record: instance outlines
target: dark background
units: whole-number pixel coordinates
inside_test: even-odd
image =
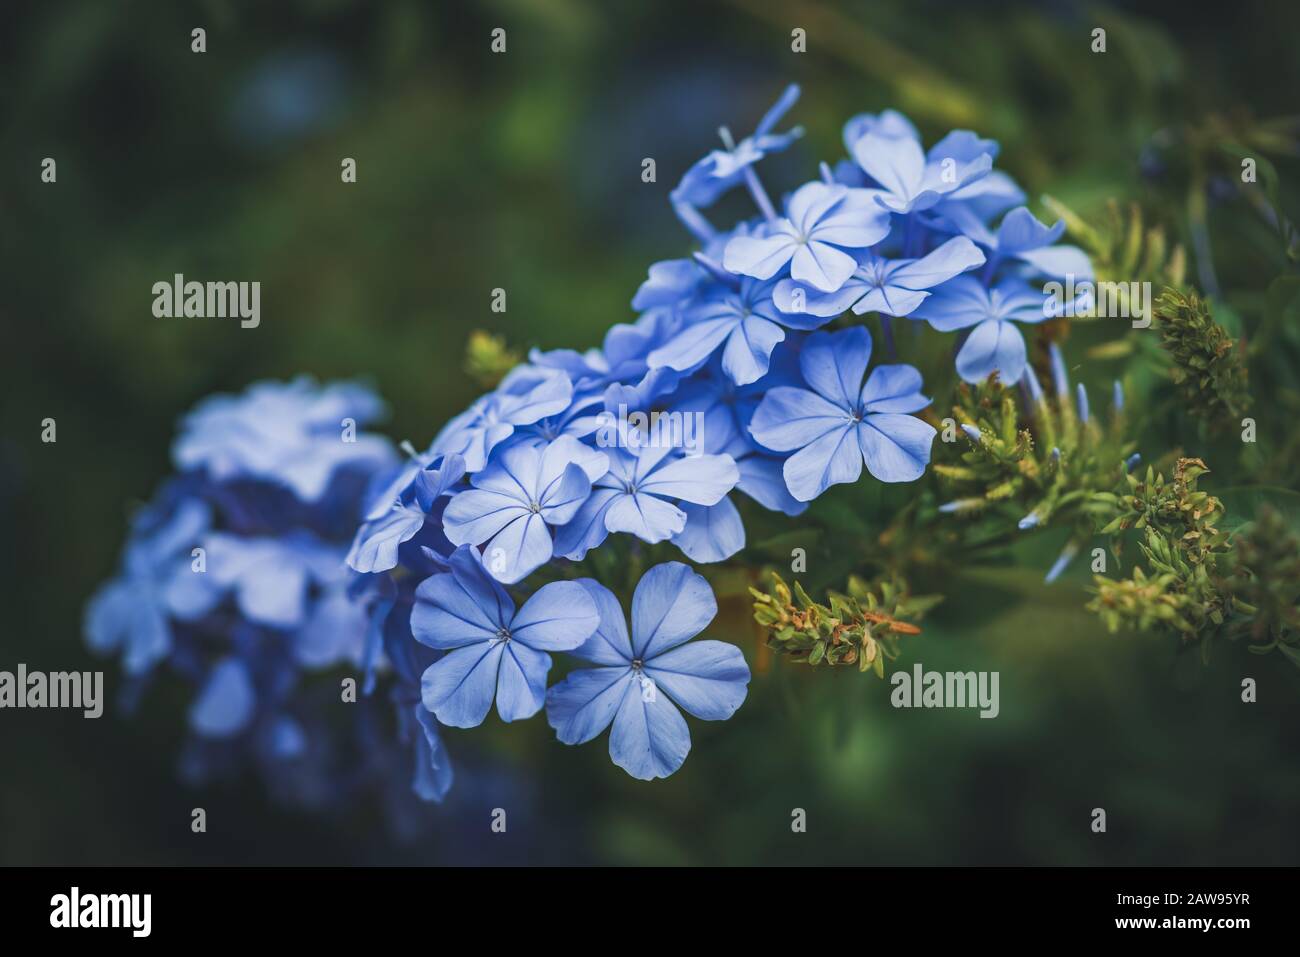
[[[1300,6],[961,2],[783,3],[406,2],[6,3],[0,15],[0,233],[3,400],[0,454],[0,668],[105,669],[110,694],[120,682],[115,662],[92,662],[79,633],[84,600],[113,570],[129,511],[165,477],[176,418],[202,396],[296,373],[372,379],[392,405],[388,434],[422,446],[480,390],[461,369],[465,340],[475,327],[503,333],[514,346],[595,346],[609,325],[632,318],[628,303],[649,264],[688,249],[666,194],[724,123],[743,134],[789,81],[805,87],[791,120],[809,130],[803,144],[763,168],[770,190],[813,176],[816,160],[841,156],[840,126],[853,113],[895,107],[911,115],[929,142],[956,126],[1001,140],[1000,166],[1016,175],[1032,199],[1047,191],[1086,211],[1112,197],[1143,200],[1178,234],[1180,207],[1159,177],[1144,177],[1138,159],[1156,131],[1232,110],[1268,117],[1296,109]],[[446,734],[466,781],[414,836],[402,841],[379,803],[323,815],[274,803],[252,775],[196,791],[177,777],[186,696],[162,682],[135,716],[85,721],[75,712],[0,712],[0,864],[518,862],[651,863],[1295,864],[1300,835],[1300,675],[1287,661],[1226,649],[1207,667],[1159,637],[1111,636],[1083,609],[1085,574],[1042,588],[1049,547],[1024,568],[969,569],[903,664],[1001,671],[1002,716],[989,722],[968,711],[895,711],[873,676],[802,671],[761,652],[743,600],[727,601],[711,634],[740,643],[756,673],[746,705],[726,724],[690,723],[695,748],[683,769],[666,782],[637,783],[609,762],[603,740],[578,749],[560,746],[543,720]],[[173,275],[262,282],[262,325],[153,319],[151,285]],[[1227,221],[1218,271],[1247,301],[1261,277]],[[488,836],[489,808],[503,800],[523,809],[504,838]],[[1259,703],[1240,704],[1241,677],[1258,679]],[[340,159],[357,158],[359,183],[340,184]],[[1108,53],[1089,53],[1091,29],[1108,28]],[[489,32],[507,28],[508,54],[489,53]],[[193,806],[208,810],[208,834],[189,832]],[[39,182],[44,156],[58,160],[58,185]],[[190,29],[206,27],[208,53],[190,53]],[[790,52],[792,27],[808,30],[808,54]],[[1091,833],[1089,812],[1107,808],[1109,833]],[[509,312],[489,311],[492,288],[508,289]],[[58,444],[40,443],[40,421],[57,419]],[[807,809],[808,833],[790,833],[791,809]],[[641,183],[641,158],[656,158],[658,183]]]

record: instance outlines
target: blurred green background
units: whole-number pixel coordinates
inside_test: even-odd
[[[718,125],[747,130],[788,81],[805,88],[792,119],[809,130],[801,145],[764,166],[769,189],[781,191],[842,154],[840,124],[855,112],[903,109],[931,140],[957,126],[1000,139],[1000,161],[1035,200],[1045,191],[1086,212],[1112,197],[1139,200],[1186,243],[1178,169],[1140,160],[1154,136],[1220,115],[1274,116],[1296,108],[1300,8],[1291,2],[1206,9],[1175,2],[1100,7],[1070,2],[679,3],[506,0],[473,4],[351,1],[86,3],[7,3],[0,30],[0,249],[5,267],[0,515],[4,532],[0,668],[105,668],[110,691],[119,685],[115,662],[94,663],[81,644],[80,610],[95,585],[112,573],[129,511],[165,476],[176,417],[204,395],[299,373],[372,379],[393,407],[388,433],[422,446],[480,391],[461,368],[468,332],[487,328],[521,347],[596,346],[610,324],[631,319],[629,301],[650,262],[682,255],[689,245],[666,200],[687,165],[715,145]],[[711,634],[740,643],[756,673],[746,705],[726,724],[691,722],[694,751],[669,781],[637,783],[609,762],[603,743],[563,748],[543,720],[446,734],[451,751],[504,771],[508,791],[529,808],[505,839],[487,837],[491,803],[454,799],[415,840],[397,840],[377,805],[325,816],[275,805],[252,778],[196,792],[177,780],[185,697],[157,688],[134,717],[0,711],[0,863],[484,863],[1295,864],[1300,843],[1300,673],[1283,659],[1221,648],[1208,668],[1162,639],[1110,635],[1085,611],[1082,570],[1048,590],[1040,577],[1055,551],[1046,546],[1020,569],[968,569],[901,662],[1001,672],[1001,717],[983,722],[971,711],[895,711],[874,676],[803,669],[765,658],[743,600],[727,601]],[[153,319],[151,284],[173,275],[262,282],[262,325]],[[1225,296],[1247,310],[1269,280],[1239,214],[1210,219]],[[1240,703],[1241,677],[1258,679],[1259,703]],[[193,806],[208,809],[208,834],[189,833]],[[357,159],[359,183],[340,184],[341,158]],[[490,53],[489,31],[507,28],[508,54]],[[1109,833],[1090,832],[1091,808],[1107,809]],[[42,418],[58,420],[58,444],[40,443]],[[190,53],[190,29],[206,28],[208,53]],[[1090,53],[1091,30],[1108,29],[1108,53]],[[57,185],[40,183],[40,161],[57,159]],[[658,183],[641,183],[641,158],[656,158]],[[792,28],[808,30],[808,53],[791,53]],[[489,310],[494,287],[508,289],[507,313]],[[807,834],[791,833],[792,809],[807,810]]]

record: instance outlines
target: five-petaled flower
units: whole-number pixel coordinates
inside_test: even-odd
[[[472,488],[454,496],[443,514],[444,531],[454,545],[483,545],[489,571],[500,581],[514,584],[552,558],[553,544],[549,526],[562,526],[571,520],[592,491],[590,475],[602,476],[608,469],[607,457],[569,436],[562,436],[545,446],[525,442],[508,448],[485,469],[471,477]]]
[[[926,320],[935,329],[945,332],[972,328],[957,355],[956,368],[963,380],[973,383],[981,381],[995,370],[1005,383],[1019,382],[1026,365],[1026,347],[1023,337],[1013,322],[1037,323],[1046,318],[1045,297],[1020,280],[1009,278],[993,288],[986,287],[973,276],[959,276],[939,288],[913,311],[912,318]]]
[[[488,574],[476,550],[463,545],[448,559],[449,571],[428,577],[416,589],[410,624],[414,639],[433,649],[448,652],[426,668],[420,681],[424,706],[444,724],[465,729],[482,724],[495,699],[499,716],[506,722],[529,718],[543,707],[552,652],[576,649],[591,636],[599,622],[596,606],[583,585],[562,581],[541,586],[518,610],[504,587]]]
[[[921,376],[914,367],[902,364],[877,366],[863,384],[871,352],[871,336],[864,327],[853,327],[836,333],[818,332],[809,337],[800,356],[800,368],[810,389],[781,386],[769,391],[755,412],[749,429],[759,444],[778,452],[795,452],[784,463],[783,472],[790,493],[799,501],[810,501],[831,485],[857,481],[865,460],[869,473],[882,482],[914,481],[925,471],[936,429],[910,414],[931,403],[921,392]]]
[[[713,620],[718,606],[707,581],[684,564],[673,562],[653,566],[637,584],[632,604],[631,637],[618,598],[592,579],[580,579],[599,612],[599,625],[592,636],[571,654],[599,667],[574,671],[547,692],[547,720],[565,744],[589,742],[613,724],[608,749],[614,763],[642,781],[669,776],[682,765],[692,745],[687,725],[674,703],[702,720],[727,720],[746,698],[750,671],[738,647],[716,640],[689,641]]]
[[[858,263],[845,249],[868,247],[885,238],[889,231],[889,216],[887,210],[875,204],[875,192],[850,188],[842,185],[811,182],[799,188],[788,200],[786,216],[770,224],[765,237],[737,236],[726,245],[723,265],[730,271],[760,279],[773,278],[788,265],[790,277],[824,292],[834,292],[850,277]]]

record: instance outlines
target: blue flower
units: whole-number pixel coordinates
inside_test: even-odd
[[[853,327],[840,332],[811,334],[800,355],[800,367],[811,390],[784,386],[770,389],[755,413],[749,429],[760,445],[778,452],[794,452],[782,467],[786,484],[795,499],[810,502],[832,484],[851,483],[859,478],[864,460],[870,473],[881,482],[915,481],[926,470],[935,428],[908,414],[924,408],[931,401],[919,392],[923,384],[916,369],[907,365],[878,365],[863,384],[871,352],[871,336],[864,327]]]
[[[962,379],[972,383],[981,381],[996,370],[1003,382],[1014,383],[1020,379],[1026,364],[1026,344],[1014,322],[1037,323],[1046,318],[1045,297],[1022,281],[1011,278],[989,289],[973,276],[959,276],[935,290],[912,314],[913,319],[924,319],[935,329],[945,332],[974,327],[956,357],[956,368]]]
[[[685,324],[675,336],[649,354],[647,361],[651,367],[665,366],[678,371],[690,371],[702,364],[721,347],[722,353],[722,368],[736,385],[745,385],[756,381],[767,373],[771,354],[775,346],[784,340],[786,334],[781,327],[784,319],[772,301],[772,282],[743,278],[734,289],[718,284],[712,294],[702,302],[686,310]]]
[[[964,237],[955,237],[920,259],[887,260],[870,253],[861,256],[856,271],[837,292],[827,293],[784,279],[775,288],[774,301],[782,312],[801,312],[825,319],[833,318],[850,309],[856,314],[876,312],[895,317],[907,317],[928,297],[928,290],[984,263],[986,258],[971,241]]]
[[[726,244],[723,263],[728,271],[761,279],[770,279],[788,267],[791,278],[825,292],[834,292],[850,277],[858,263],[845,249],[872,246],[889,233],[889,212],[874,203],[875,192],[811,181],[796,190],[787,203],[786,217],[774,220],[763,237],[736,236]]]
[[[1063,219],[1050,228],[1042,223],[1024,206],[1018,206],[1004,216],[995,234],[980,226],[967,229],[967,234],[979,244],[990,250],[989,258],[992,265],[1007,260],[1027,263],[1034,272],[1048,277],[1062,279],[1071,276],[1078,282],[1091,280],[1093,275],[1089,259],[1082,250],[1074,246],[1054,245],[1066,230]]]
[[[574,671],[547,692],[547,718],[562,743],[573,745],[590,741],[612,725],[608,749],[614,763],[641,781],[669,776],[682,765],[691,747],[689,728],[675,704],[701,720],[725,720],[734,714],[746,697],[750,671],[738,647],[716,640],[689,641],[711,623],[717,612],[716,601],[707,582],[683,563],[671,562],[652,567],[639,581],[633,598],[631,639],[620,603],[610,591],[589,578],[580,581],[599,611],[599,626],[593,635],[571,654],[599,667]]]
[[[698,207],[709,207],[722,195],[743,181],[746,170],[768,154],[784,150],[802,135],[802,129],[797,127],[784,134],[772,133],[773,128],[795,103],[800,95],[799,86],[791,84],[762,118],[753,135],[733,144],[725,144],[729,148],[712,151],[689,169],[670,196],[674,204],[684,203]]]
[[[986,151],[974,156],[960,154],[948,139],[936,145],[928,156],[920,150],[920,143],[909,137],[890,137],[876,133],[868,133],[853,144],[853,158],[867,175],[880,184],[881,189],[871,193],[880,206],[894,213],[918,212],[932,207],[947,195],[988,174],[993,167],[993,156]]]
[[[433,575],[417,586],[410,627],[416,640],[431,648],[449,652],[425,669],[421,680],[424,706],[446,725],[465,728],[481,725],[495,698],[499,717],[507,722],[530,717],[543,707],[552,651],[567,651],[582,645],[600,623],[596,607],[584,587],[574,582],[554,582],[539,588],[518,611],[504,588],[488,574],[477,554],[468,546],[462,546],[449,558],[449,572]]]
[[[218,598],[206,585],[206,581],[193,570],[191,555],[212,524],[212,509],[207,503],[187,496],[190,490],[183,484],[174,482],[166,486],[156,502],[141,510],[134,518],[131,536],[125,549],[121,575],[100,588],[87,605],[84,625],[87,642],[98,653],[122,652],[122,664],[129,675],[145,673],[170,653],[173,646],[173,621],[192,621],[210,612]]]
[[[876,202],[889,211],[903,214],[930,209],[945,196],[987,175],[992,167],[992,150],[997,144],[981,140],[964,131],[955,131],[934,147],[927,156],[918,141],[909,136],[885,135],[873,130],[858,138],[851,149],[854,158],[863,171],[881,186],[881,191],[870,191]]]
[[[454,545],[483,545],[488,568],[497,580],[514,584],[552,558],[553,548],[550,527],[567,524],[592,492],[592,475],[603,476],[608,469],[608,458],[566,435],[545,446],[521,443],[503,451],[489,467],[471,477],[472,488],[453,496],[443,515],[444,532]]]
[[[472,473],[483,470],[494,448],[513,434],[516,428],[562,412],[569,407],[574,391],[568,375],[560,371],[530,366],[520,366],[507,375],[496,391],[479,399],[465,412],[451,420],[434,441],[430,451],[439,454],[455,453],[463,457],[467,471]]]
[[[210,533],[202,542],[207,554],[207,572],[201,578],[218,593],[232,595],[237,609],[246,620],[268,628],[295,629],[305,622],[313,589],[339,579],[345,571],[343,550],[321,541],[305,529],[296,531],[279,537],[242,537],[223,532]]]
[[[393,461],[393,452],[387,439],[368,433],[355,433],[356,427],[375,420],[383,411],[383,404],[369,389],[345,382],[321,387],[305,376],[288,383],[264,382],[251,386],[243,396],[218,395],[202,401],[182,420],[182,430],[173,447],[173,460],[181,471],[197,471],[218,482],[245,478],[285,486],[303,503],[318,502],[326,493],[332,480],[340,470],[355,469],[367,474]]]
[[[554,553],[580,561],[588,550],[600,544],[610,532],[628,532],[650,543],[664,541],[684,530],[687,515],[674,502],[684,502],[699,505],[715,505],[736,485],[739,475],[735,462],[727,455],[681,455],[668,444],[639,444],[634,448],[608,448],[609,472],[594,482],[590,496],[568,523],[558,531],[554,544]]]
[[[414,562],[408,543],[428,548],[441,555],[449,554],[452,549],[442,532],[442,516],[446,498],[465,474],[464,459],[454,453],[446,456],[426,455],[416,457],[404,466],[374,497],[365,521],[357,531],[345,560],[348,566],[360,573],[377,573],[396,568],[404,554]]]

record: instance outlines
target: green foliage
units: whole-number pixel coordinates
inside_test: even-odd
[[[1225,329],[1214,321],[1207,303],[1194,293],[1166,289],[1155,303],[1155,321],[1160,333],[1162,345],[1172,360],[1170,375],[1188,412],[1204,421],[1213,429],[1220,429],[1237,421],[1249,406],[1245,354]]]
[[[953,416],[958,423],[978,427],[981,437],[958,455],[957,462],[936,462],[932,469],[956,499],[958,515],[993,512],[1010,524],[1029,516],[1034,527],[1054,522],[1078,527],[1081,533],[1091,534],[1094,518],[1111,506],[1108,496],[1125,473],[1125,462],[1134,445],[1124,437],[1124,414],[1115,411],[1105,424],[1096,415],[1083,423],[1070,401],[1046,396],[1035,403],[1023,422],[1016,394],[993,377],[977,386],[959,385]]]
[[[774,572],[771,594],[751,587],[755,621],[768,632],[767,646],[795,661],[812,665],[847,666],[857,665],[860,671],[874,670],[879,677],[885,676],[885,660],[894,661],[900,654],[901,637],[920,634],[921,629],[907,619],[918,620],[942,598],[936,595],[914,596],[897,580],[882,579],[871,584],[853,575],[847,582],[847,593],[829,592],[827,605],[813,601],[796,580],[793,590]]]
[[[1235,542],[1234,567],[1225,585],[1233,596],[1234,608],[1249,618],[1246,633],[1253,651],[1261,653],[1277,648],[1300,667],[1300,539],[1275,508],[1265,505],[1260,509],[1254,522]]]
[[[1129,475],[1130,493],[1116,496],[1116,514],[1100,531],[1117,535],[1128,529],[1141,529],[1145,535],[1139,546],[1148,568],[1136,567],[1129,578],[1116,580],[1096,575],[1093,599],[1087,607],[1100,616],[1112,633],[1124,628],[1171,630],[1188,642],[1200,641],[1207,651],[1211,638],[1248,639],[1257,654],[1277,648],[1300,666],[1300,540],[1275,508],[1262,506],[1255,521],[1235,539],[1217,527],[1225,514],[1221,500],[1197,487],[1199,478],[1210,471],[1200,459],[1179,459],[1170,482],[1149,468],[1142,482]]]
[[[1186,280],[1186,257],[1182,245],[1170,242],[1161,226],[1147,226],[1141,206],[1132,202],[1125,210],[1115,198],[1108,201],[1106,220],[1100,223],[1091,223],[1056,198],[1045,195],[1044,203],[1048,210],[1066,223],[1067,235],[1087,252],[1091,259],[1097,280],[1117,283],[1148,282],[1157,287],[1183,288]]]

